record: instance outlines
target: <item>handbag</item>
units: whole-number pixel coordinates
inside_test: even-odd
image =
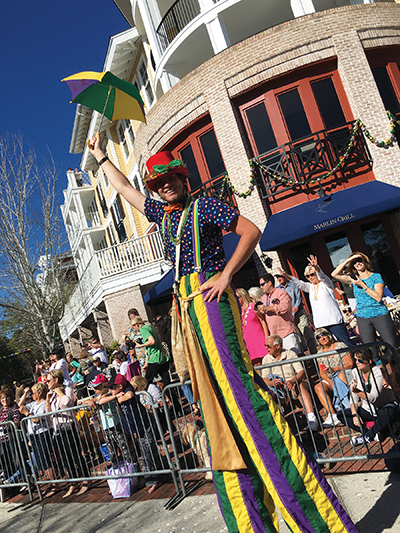
[[[126,379],[130,382],[133,377],[136,376],[141,376],[140,362],[137,360],[128,364],[126,375]]]
[[[138,486],[139,484],[137,475],[132,477],[116,478],[107,480],[113,498],[128,498],[138,490]],[[122,462],[115,466],[105,471],[106,475],[110,476],[113,475],[130,474],[138,472],[138,468],[136,463],[130,463]]]

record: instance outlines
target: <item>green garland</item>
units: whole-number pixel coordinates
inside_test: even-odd
[[[294,184],[305,185],[308,183],[314,184],[330,177],[335,173],[342,168],[354,147],[358,130],[361,129],[367,139],[378,147],[386,147],[391,145],[396,141],[395,130],[396,125],[400,126],[400,122],[389,110],[387,113],[390,124],[390,137],[383,141],[378,141],[367,129],[363,122],[359,119],[355,120],[348,145],[342,156],[339,157],[338,161],[331,171],[328,172],[319,178],[313,180],[296,182],[291,178],[285,178],[268,170],[258,161],[249,160],[250,172],[250,184],[248,188],[245,192],[239,192],[232,184],[227,171],[224,174],[221,193],[218,199],[222,200],[224,187],[226,186],[230,189],[232,193],[239,197],[244,199],[250,196],[255,188],[256,182],[254,175],[254,169],[256,166],[260,169],[262,173],[270,178],[283,184],[294,185]]]
[[[378,147],[384,147],[392,145],[396,141],[395,132],[395,128],[396,124],[400,126],[400,121],[396,119],[396,118],[388,109],[386,112],[389,119],[390,125],[390,137],[383,141],[378,141],[368,130],[364,124],[360,119],[356,119],[363,132],[369,141],[376,145]]]

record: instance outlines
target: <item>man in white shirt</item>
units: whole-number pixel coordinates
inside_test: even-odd
[[[301,362],[296,361],[298,355],[292,350],[282,350],[283,341],[279,335],[272,335],[266,339],[266,345],[268,352],[262,361],[262,365],[273,363],[287,361],[291,360],[291,364],[278,365],[273,367],[262,369],[262,376],[266,384],[280,396],[279,392],[298,396],[302,403],[305,409],[309,428],[313,431],[318,431],[319,427],[313,406],[305,371]]]
[[[93,357],[95,356],[99,356],[101,361],[107,364],[108,366],[109,362],[109,361],[107,353],[105,347],[101,344],[100,343],[98,339],[93,339],[91,343],[91,346],[88,351]]]

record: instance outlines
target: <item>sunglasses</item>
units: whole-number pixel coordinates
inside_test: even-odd
[[[260,287],[262,287],[267,283],[265,282],[261,283],[260,282]]]
[[[362,364],[367,364],[368,362],[368,361],[361,359],[356,359],[356,362]]]
[[[322,333],[316,336],[317,341],[318,340],[322,338],[324,338],[328,337],[328,335],[324,333]]]
[[[269,350],[271,347],[271,345],[265,344],[265,345]]]
[[[305,276],[307,279],[312,277],[317,275],[315,274],[317,273],[313,273],[309,274]]]

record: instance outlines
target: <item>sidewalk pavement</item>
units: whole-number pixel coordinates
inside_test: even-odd
[[[216,495],[204,495],[202,496],[189,496],[172,511],[166,511],[163,506],[168,500],[133,501],[114,501],[106,503],[36,503],[25,505],[6,503],[0,504],[0,531],[14,533],[122,533],[133,531],[137,533],[217,533],[227,531],[218,506]],[[353,474],[328,478],[336,494],[361,533],[400,533],[400,508],[399,504],[400,484],[400,475],[383,472]],[[284,523],[280,518],[280,533],[289,533]]]

